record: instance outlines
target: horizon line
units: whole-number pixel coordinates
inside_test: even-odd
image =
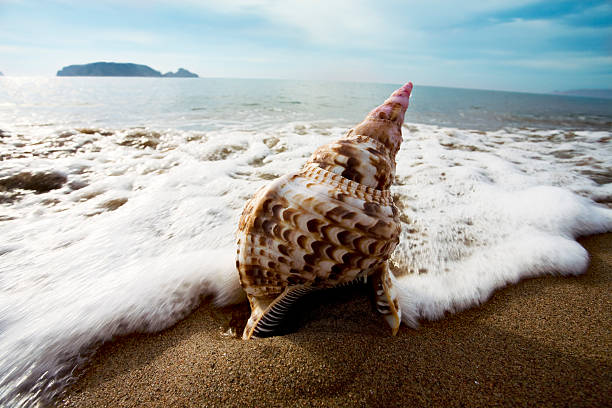
[[[48,74],[30,75],[18,75],[8,74],[1,72],[0,79],[5,78],[60,78],[64,79],[69,78],[129,78],[134,79],[138,78],[151,79],[183,79],[187,80],[208,79],[247,80],[266,80],[289,81],[322,82],[354,83],[357,84],[368,84],[389,85],[393,86],[402,85],[402,83],[396,82],[348,80],[328,79],[281,78],[275,77],[229,77],[201,76],[199,73],[197,78],[162,78],[142,76],[107,76],[103,75],[99,76],[61,76]],[[500,92],[541,95],[548,95],[587,98],[602,99],[610,99],[606,98],[566,94],[566,92],[587,91],[607,91],[612,92],[612,88],[587,88],[545,91],[539,92],[502,89],[480,88],[474,88],[458,86],[433,85],[429,84],[419,84],[412,81],[416,87],[442,88],[464,90],[468,90]],[[127,63],[123,64],[146,65],[147,64]],[[88,65],[86,64],[72,64],[75,65]],[[97,61],[101,63],[106,61]]]

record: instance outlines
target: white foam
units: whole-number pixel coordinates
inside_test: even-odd
[[[316,147],[339,136],[346,129],[305,122],[271,125],[262,129],[247,131],[230,127],[222,131],[199,132],[140,129],[143,144],[122,145],[135,130],[99,129],[85,134],[61,125],[21,133],[8,127],[7,144],[13,143],[14,156],[2,169],[1,177],[22,172],[60,171],[69,179],[65,186],[40,195],[25,192],[21,199],[2,207],[0,215],[13,220],[0,222],[1,273],[0,278],[0,369],[3,400],[8,401],[19,391],[28,391],[24,404],[41,396],[48,397],[68,383],[72,369],[91,345],[124,333],[162,330],[188,314],[206,295],[220,305],[243,300],[234,265],[234,233],[241,208],[255,190],[276,176],[299,169]],[[397,280],[405,323],[416,324],[417,319],[434,319],[484,301],[494,289],[526,277],[549,273],[576,274],[585,271],[589,255],[574,241],[575,236],[612,230],[612,210],[594,204],[589,198],[612,197],[612,185],[595,183],[583,172],[611,162],[609,155],[591,146],[593,140],[600,140],[606,135],[582,132],[567,146],[575,151],[569,160],[549,154],[560,147],[546,138],[563,137],[564,131],[529,134],[525,131],[480,133],[412,124],[405,129],[404,144],[397,157],[397,184],[392,191],[402,209],[403,237],[392,260],[408,273]],[[144,146],[150,138],[158,143],[156,148]],[[580,158],[591,158],[593,165],[579,163]],[[36,158],[30,147],[37,142]]]
[[[419,319],[438,319],[448,312],[456,312],[481,303],[489,297],[494,290],[524,278],[546,274],[578,274],[587,270],[588,254],[574,239],[579,236],[610,231],[612,227],[612,211],[568,190],[568,185],[584,196],[609,196],[611,184],[600,185],[580,174],[581,165],[572,167],[564,157],[556,161],[549,151],[559,149],[559,145],[538,139],[544,136],[563,136],[565,132],[537,132],[526,137],[503,131],[483,134],[466,131],[420,126],[409,136],[398,156],[398,179],[400,183],[391,189],[404,207],[405,222],[399,246],[393,256],[396,266],[409,273],[398,279],[399,292],[406,324],[414,326]],[[571,147],[571,162],[575,163],[583,156],[596,154],[603,163],[611,159],[579,139]],[[543,164],[535,156],[549,158]],[[584,137],[589,140],[593,136],[585,131]]]

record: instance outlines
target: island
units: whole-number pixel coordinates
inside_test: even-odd
[[[198,78],[198,75],[187,70],[183,68],[179,68],[176,73],[170,72],[163,74],[163,77],[180,78]]]
[[[94,76],[145,77],[158,77],[181,78],[198,78],[198,75],[180,67],[176,73],[168,72],[164,74],[148,66],[139,64],[129,63],[99,62],[92,63],[81,65],[72,65],[64,67],[57,72],[57,76]]]

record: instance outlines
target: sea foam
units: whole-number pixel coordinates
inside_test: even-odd
[[[403,228],[400,243],[392,259],[399,276],[398,285],[406,323],[415,327],[419,319],[438,319],[448,312],[456,312],[481,303],[487,299],[494,290],[524,278],[548,274],[573,275],[583,273],[588,265],[588,253],[574,240],[578,236],[605,232],[612,230],[612,210],[590,200],[595,197],[609,204],[611,184],[598,182],[585,176],[584,164],[610,163],[610,156],[601,151],[602,145],[593,141],[604,136],[585,133],[576,138],[572,133],[571,155],[560,157],[549,154],[559,149],[556,139],[568,137],[567,132],[516,132],[501,131],[488,133],[420,126],[410,133],[398,155],[398,183],[391,188],[397,201],[402,208]]]
[[[7,159],[0,172],[0,180],[26,172],[62,174],[66,180],[43,194],[21,189],[6,190],[0,225],[0,292],[0,401],[12,405],[48,400],[70,382],[74,368],[85,360],[95,345],[125,333],[158,331],[176,323],[207,297],[219,306],[244,301],[234,264],[234,232],[243,204],[259,187],[286,172],[298,170],[316,147],[340,136],[346,129],[315,122],[295,122],[252,130],[236,128],[205,132],[166,129],[119,129],[35,127],[26,132],[9,129],[3,140]],[[482,132],[409,124],[404,129],[404,143],[397,157],[397,180],[391,191],[401,212],[403,235],[392,259],[406,323],[413,326],[421,319],[436,319],[485,301],[493,290],[526,277],[548,274],[580,274],[588,265],[588,253],[574,240],[578,236],[612,230],[611,185],[605,177],[611,161],[609,132],[588,132],[509,130]]]

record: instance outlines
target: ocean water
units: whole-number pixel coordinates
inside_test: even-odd
[[[282,174],[300,169],[315,148],[340,136],[400,85],[264,80],[117,78],[18,78],[0,77],[0,406],[27,406],[50,400],[69,383],[76,367],[88,358],[95,346],[120,334],[161,331],[185,316],[205,298],[219,305],[244,301],[234,264],[234,233],[243,204],[259,187]],[[403,222],[402,239],[392,259],[406,324],[413,325],[424,319],[435,319],[483,302],[496,289],[526,277],[548,274],[576,275],[586,271],[589,254],[574,240],[577,236],[612,231],[612,101],[588,98],[427,87],[416,84],[403,128],[404,142],[397,156],[397,176],[392,192]]]

